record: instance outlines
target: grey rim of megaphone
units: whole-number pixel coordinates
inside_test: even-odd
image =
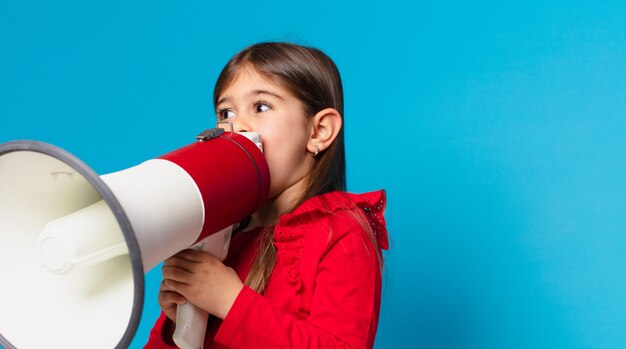
[[[12,141],[0,145],[0,156],[10,152],[21,151],[29,151],[41,153],[48,155],[60,160],[70,166],[84,177],[94,188],[111,209],[122,231],[127,244],[132,267],[134,286],[134,294],[133,307],[128,325],[125,332],[120,341],[115,348],[123,349],[128,348],[137,330],[140,321],[143,308],[144,294],[144,274],[140,250],[130,222],[119,202],[108,187],[96,173],[86,164],[70,153],[58,147],[47,143],[35,141]],[[0,331],[0,345],[4,345],[6,349],[18,349],[8,342]]]

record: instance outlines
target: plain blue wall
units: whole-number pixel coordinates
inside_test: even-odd
[[[287,40],[322,48],[335,60],[343,74],[346,102],[349,189],[360,192],[386,188],[389,199],[387,217],[393,245],[387,256],[383,304],[376,348],[569,348],[626,349],[626,4],[622,1],[531,1],[508,5],[500,1],[382,2],[377,4],[326,0],[299,4],[293,1],[20,1],[0,0],[0,142],[29,138],[53,143],[70,151],[102,174],[123,169],[191,142],[199,130],[213,126],[211,89],[224,62],[241,47],[262,40]],[[141,348],[158,313],[156,294],[160,277],[158,269],[148,274],[145,312],[132,348]],[[12,280],[1,280],[0,293]]]

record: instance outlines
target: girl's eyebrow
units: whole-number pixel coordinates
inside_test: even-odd
[[[285,100],[283,99],[285,98],[273,92],[265,90],[255,90],[250,92],[250,95],[259,95],[266,94],[272,96],[281,100]]]
[[[230,101],[228,97],[223,97],[219,99],[215,105],[217,107],[223,103]]]
[[[248,95],[251,96],[263,95],[264,94],[272,96],[281,100],[285,100],[285,98],[280,95],[270,91],[266,90],[254,90],[250,92],[249,91]],[[220,98],[215,105],[216,105],[216,107],[222,104],[222,103],[226,103],[230,101],[230,98],[227,96]]]

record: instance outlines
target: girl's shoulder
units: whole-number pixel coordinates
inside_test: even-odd
[[[357,229],[365,230],[370,228],[380,249],[388,249],[387,230],[384,215],[386,204],[386,194],[384,190],[379,190],[360,194],[338,191],[322,194],[309,199],[304,202],[292,212],[281,217],[275,229],[275,242],[282,242],[293,243],[306,236],[312,238],[323,238],[328,235],[322,232],[332,232],[333,237],[338,237],[341,233]],[[323,234],[315,234],[319,230]]]
[[[309,270],[303,265],[311,267],[322,256],[340,241],[344,241],[351,236],[356,238],[347,240],[356,243],[362,239],[366,241],[372,241],[378,249],[388,249],[387,231],[383,214],[386,206],[386,196],[383,190],[373,192],[358,194],[343,192],[332,192],[316,196],[304,202],[292,212],[281,217],[274,229],[274,244],[277,249],[277,270],[282,270],[287,280],[293,284],[302,286],[301,269]],[[308,262],[302,263],[302,257]]]

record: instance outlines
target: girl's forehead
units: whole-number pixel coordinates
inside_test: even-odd
[[[220,93],[220,96],[233,93],[241,92],[243,93],[256,90],[271,90],[286,95],[292,95],[291,91],[287,88],[276,78],[263,73],[251,64],[245,64],[237,69],[233,74],[229,82],[224,87]]]
[[[279,86],[276,80],[264,74],[251,64],[246,64],[237,70],[234,75],[231,81],[227,86],[227,88],[238,83],[250,84],[267,85],[274,85]]]

